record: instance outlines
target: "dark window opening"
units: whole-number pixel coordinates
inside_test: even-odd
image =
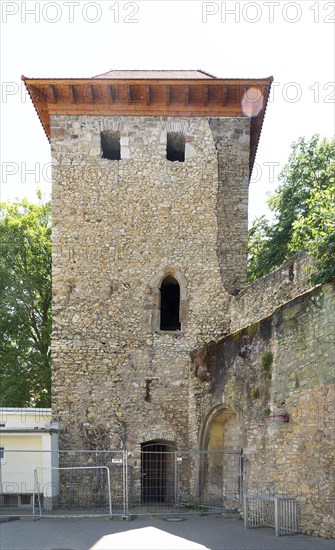
[[[167,135],[167,153],[166,158],[171,161],[175,161],[184,162],[185,158],[185,138],[182,133],[174,132],[169,132]]]
[[[172,276],[168,276],[162,281],[161,288],[161,307],[160,326],[160,330],[180,330],[179,307],[180,309],[180,287],[177,281]]]
[[[147,379],[146,382],[146,392],[145,397],[144,399],[148,402],[152,401],[151,400],[150,388],[152,381],[152,379]]]
[[[4,460],[4,451],[5,453],[4,447],[0,447],[0,460]]]
[[[111,160],[121,160],[120,132],[114,132],[102,131],[101,134],[101,139],[102,157]]]
[[[21,506],[30,506],[32,503],[32,495],[30,494],[21,494],[20,497],[20,502]]]
[[[10,507],[18,507],[18,495],[12,494],[5,494],[3,495],[4,499],[4,505]]]

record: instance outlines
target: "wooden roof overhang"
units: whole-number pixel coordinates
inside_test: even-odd
[[[99,115],[120,116],[125,115],[221,117],[251,117],[250,174],[253,166],[273,77],[261,79],[136,79],[129,80],[92,78],[88,79],[30,79],[23,76],[23,80],[49,140],[50,140],[50,115]],[[248,94],[252,87],[253,93]]]

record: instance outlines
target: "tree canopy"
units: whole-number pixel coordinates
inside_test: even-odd
[[[279,177],[281,184],[268,201],[269,207],[273,214],[273,221],[270,221],[264,216],[255,219],[249,233],[248,277],[250,282],[277,268],[292,255],[302,249],[306,248],[314,259],[315,267],[320,271],[310,279],[314,282],[325,282],[335,278],[335,140],[320,139],[319,135],[315,135],[308,141],[303,137],[292,145],[292,151],[288,161]]]
[[[0,406],[33,406],[46,407],[50,406],[51,367],[50,360],[51,318],[51,202],[34,204],[25,199],[19,202],[0,204],[0,371],[1,383]]]

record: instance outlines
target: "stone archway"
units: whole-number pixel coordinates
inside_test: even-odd
[[[200,450],[237,450],[243,448],[243,435],[241,423],[236,413],[230,408],[221,404],[214,407],[208,414],[201,430],[200,445]]]
[[[142,504],[164,504],[173,502],[175,497],[174,493],[175,487],[175,458],[174,456],[175,446],[165,441],[157,440],[146,442],[141,444],[141,500]]]
[[[212,502],[213,506],[232,507],[240,502],[242,493],[242,477],[241,450],[243,446],[243,433],[240,421],[236,413],[231,409],[220,404],[213,408],[208,414],[201,430],[200,445],[200,450],[209,452],[203,452],[199,470],[199,497]]]

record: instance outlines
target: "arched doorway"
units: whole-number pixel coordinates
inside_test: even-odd
[[[141,446],[141,498],[142,504],[157,503],[171,503],[174,501],[175,485],[175,447],[170,443],[158,440],[144,443]]]
[[[203,453],[199,474],[199,496],[216,506],[234,508],[237,504],[241,505],[242,493],[242,463],[241,450],[243,446],[243,431],[238,417],[233,410],[222,405],[218,405],[211,410],[204,423],[201,435],[200,448],[204,451],[208,451]]]

